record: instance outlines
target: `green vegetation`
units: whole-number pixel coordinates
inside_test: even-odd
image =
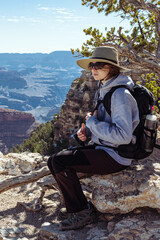
[[[44,124],[42,124],[35,129],[31,134],[31,135],[29,139],[25,139],[22,144],[18,145],[17,147],[13,147],[10,152],[18,152],[16,153],[28,151],[31,152],[37,152],[43,155],[49,155],[54,153],[53,140],[53,124],[52,122],[48,122]]]
[[[84,44],[83,42],[81,49],[71,49],[72,53],[87,57],[91,56],[92,52],[95,47],[102,46],[113,46],[117,48],[121,57],[120,60],[125,62],[127,67],[132,69],[134,65],[133,73],[136,72],[136,68],[142,76],[142,84],[146,86],[154,95],[156,100],[156,109],[159,113],[160,101],[160,84],[158,76],[160,75],[160,32],[159,28],[160,16],[159,12],[160,6],[160,1],[156,0],[135,1],[129,0],[123,0],[119,1],[115,0],[82,0],[82,5],[88,7],[92,10],[94,8],[101,14],[105,14],[106,19],[108,15],[113,13],[120,16],[123,21],[119,23],[119,27],[117,30],[114,26],[109,29],[106,26],[103,33],[98,29],[91,26],[87,29],[83,30],[85,34],[90,37]],[[120,25],[125,19],[129,24],[124,28]]]
[[[103,34],[99,29],[92,27],[91,25],[88,29],[84,29],[84,34],[91,37],[82,45],[81,49],[71,49],[72,53],[77,53],[80,55],[87,57],[91,55],[93,50],[95,47],[105,45],[114,46],[118,49],[123,61],[123,58],[129,67],[133,64],[143,71],[148,69],[148,73],[149,72],[153,71],[160,74],[160,69],[158,63],[160,60],[160,46],[159,42],[160,38],[159,24],[160,20],[159,9],[160,5],[160,1],[156,0],[141,1],[123,0],[119,1],[115,0],[82,0],[82,5],[88,7],[92,10],[94,8],[101,14],[105,14],[107,23],[107,16],[113,13],[120,16],[122,20],[119,24],[119,28],[116,29],[113,22],[113,26],[108,30],[107,25]],[[128,21],[128,23],[124,29],[121,24],[122,24],[123,20]],[[116,16],[115,19],[116,22]]]
[[[160,108],[160,85],[159,78],[157,74],[152,73],[150,74],[142,74],[142,79],[143,79],[145,83],[145,87],[151,91],[155,97],[155,107],[154,107],[157,113],[158,112],[159,114]]]

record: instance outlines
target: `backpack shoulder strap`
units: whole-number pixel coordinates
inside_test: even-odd
[[[115,90],[119,88],[125,88],[129,90],[130,92],[130,89],[125,85],[117,85],[119,86],[112,87],[110,91],[106,93],[102,101],[101,101],[103,104],[105,109],[110,116],[111,116],[111,97]]]

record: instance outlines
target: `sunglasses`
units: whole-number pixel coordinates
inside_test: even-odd
[[[89,63],[88,67],[91,71],[93,68],[93,66],[95,70],[102,69],[106,64],[107,66],[107,64],[103,62],[101,62],[91,63],[93,62]]]

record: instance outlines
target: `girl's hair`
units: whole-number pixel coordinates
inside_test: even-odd
[[[108,75],[108,79],[109,78],[113,76],[118,76],[120,74],[120,70],[119,67],[115,66],[111,64],[107,64],[108,67],[109,65],[110,70]]]

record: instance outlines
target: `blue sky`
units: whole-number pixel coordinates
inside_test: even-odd
[[[127,23],[121,21],[120,17],[116,16],[104,16],[104,13],[98,14],[96,9],[91,10],[87,7],[81,5],[81,0],[0,0],[0,53],[8,52],[9,53],[34,53],[38,52],[45,53],[49,53],[58,50],[68,50],[79,47],[89,38],[83,33],[83,29],[92,26],[98,28],[103,32],[106,26],[109,29],[112,25],[117,27],[121,25],[123,26]]]

